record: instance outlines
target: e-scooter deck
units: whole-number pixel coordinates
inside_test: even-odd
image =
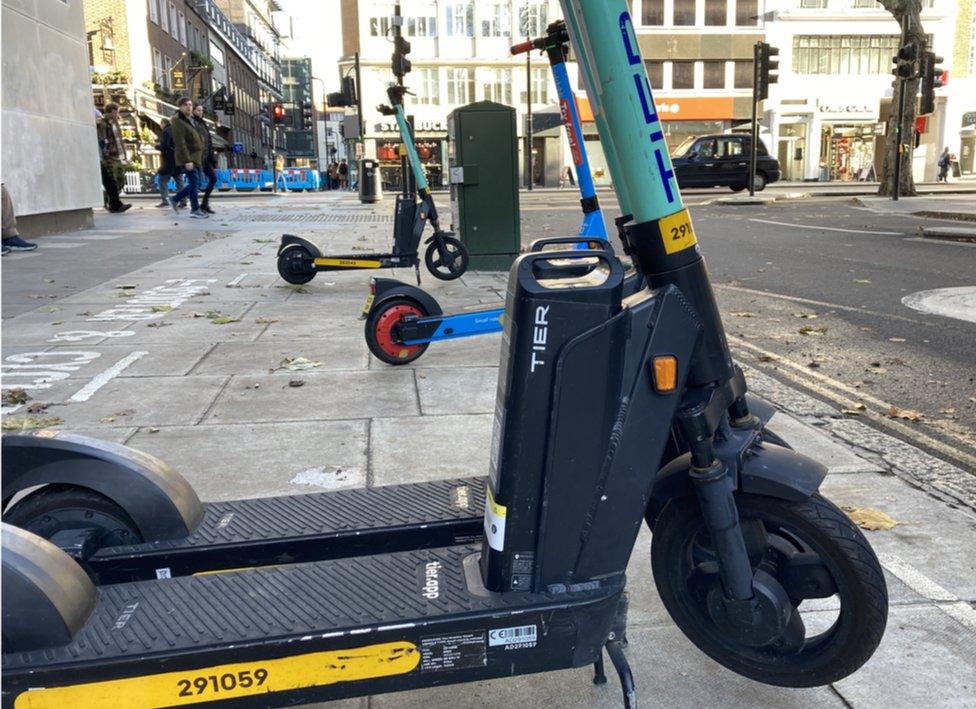
[[[3,653],[3,705],[41,709],[47,708],[111,706],[117,709],[185,705],[232,699],[249,706],[279,706],[585,665],[597,660],[622,593],[622,584],[593,584],[586,588],[548,593],[489,593],[480,582],[478,545],[458,545],[440,549],[418,550],[159,581],[129,583],[97,588],[93,612],[67,645],[40,650]]]
[[[483,525],[485,478],[470,478],[344,490],[332,492],[205,503],[203,519],[191,534],[181,539],[101,548],[84,562],[99,584],[190,575],[222,570],[320,560],[353,554],[365,555],[409,549],[447,546],[478,539]]]

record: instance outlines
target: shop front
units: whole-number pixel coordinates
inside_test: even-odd
[[[439,122],[418,122],[414,125],[415,144],[420,161],[424,168],[427,180],[432,190],[446,189],[447,185],[445,162],[447,138],[447,126]],[[375,154],[380,166],[382,184],[385,191],[397,191],[403,188],[403,178],[401,168],[401,141],[395,122],[377,124],[373,136],[368,137],[374,142]]]

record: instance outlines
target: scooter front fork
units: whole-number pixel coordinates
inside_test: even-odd
[[[697,440],[691,435],[687,435],[692,457],[690,475],[702,512],[704,522],[714,546],[725,599],[731,616],[738,615],[736,606],[745,605],[741,610],[747,616],[740,619],[746,622],[751,614],[749,600],[753,598],[753,571],[746,547],[733,494],[733,480],[728,471],[726,464],[715,457],[711,437]]]

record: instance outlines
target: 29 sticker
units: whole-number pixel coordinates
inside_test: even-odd
[[[697,240],[688,210],[683,209],[660,220],[659,225],[665,252],[670,255],[692,247],[697,244]]]

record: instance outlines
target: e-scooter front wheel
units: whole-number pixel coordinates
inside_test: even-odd
[[[469,261],[469,255],[466,248],[457,238],[450,236],[435,236],[425,252],[425,263],[429,271],[437,278],[441,280],[453,280],[463,275],[467,269]]]
[[[285,248],[277,257],[277,266],[279,274],[286,282],[296,285],[302,285],[312,280],[316,274],[313,257],[306,249],[296,243]]]
[[[735,494],[747,549],[758,581],[777,594],[785,593],[793,612],[782,633],[770,639],[729,621],[724,609],[717,557],[695,497],[671,499],[659,516],[652,537],[652,565],[656,585],[666,609],[686,636],[708,655],[726,667],[753,680],[780,686],[803,687],[826,685],[853,673],[871,656],[881,640],[887,620],[888,597],[882,569],[872,549],[859,530],[843,512],[819,494],[799,503],[757,495]]]
[[[391,365],[407,364],[416,360],[426,351],[429,343],[409,345],[404,344],[397,333],[397,325],[407,316],[423,317],[427,315],[426,310],[415,300],[404,298],[393,298],[380,304],[371,311],[365,323],[365,336],[370,352],[380,360]]]

